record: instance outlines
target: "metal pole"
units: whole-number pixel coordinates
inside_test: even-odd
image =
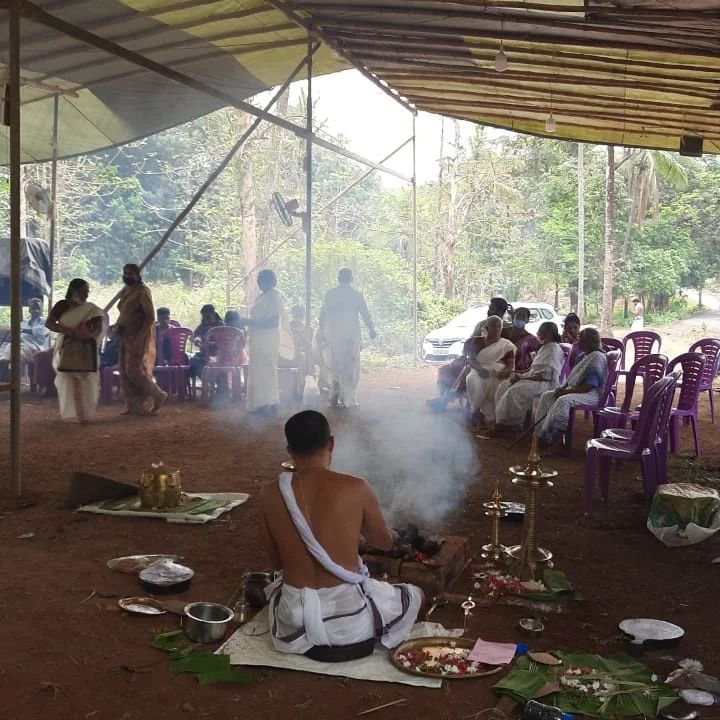
[[[241,136],[222,161],[195,193],[183,210],[178,214],[155,246],[139,265],[141,270],[146,267],[168,241],[175,230],[183,221],[206,192],[228,165],[240,149],[263,120],[259,115]],[[270,109],[285,91],[307,62],[305,57],[294,70],[285,82],[275,93],[266,106],[266,110]],[[119,291],[104,308],[106,313],[114,306],[120,295]],[[321,43],[317,43],[310,51],[310,58],[319,48]]]
[[[584,316],[585,304],[584,290],[585,274],[585,221],[584,158],[584,147],[583,143],[578,143],[577,170],[578,177],[577,180],[578,184],[577,188],[578,198],[578,264],[577,313],[582,320]]]
[[[412,204],[413,246],[413,354],[414,360],[418,361],[418,279],[417,275],[418,271],[418,229],[417,206],[417,153],[416,130],[416,113],[413,113],[412,118]]]
[[[59,95],[55,93],[53,112],[52,150],[51,173],[51,206],[49,238],[50,250],[50,269],[51,273],[50,286],[48,305],[50,309],[53,304],[53,290],[55,275],[55,250],[56,240],[57,206],[56,200],[57,194],[57,172],[58,150],[58,127],[59,105]]]
[[[306,211],[303,220],[306,239],[305,278],[305,289],[306,323],[308,327],[312,325],[312,211],[313,189],[313,144],[312,140],[313,122],[313,87],[312,83],[313,65],[313,55],[308,52],[307,65],[306,130],[307,128],[305,161],[306,181]],[[312,46],[312,35],[308,31],[308,49]]]
[[[22,320],[21,277],[21,162],[20,93],[20,16],[18,4],[12,2],[8,8],[9,29],[8,94],[10,130],[10,241],[11,311],[11,377],[10,448],[11,460],[10,473],[12,493],[18,498],[22,492],[21,463],[21,340],[20,325]]]

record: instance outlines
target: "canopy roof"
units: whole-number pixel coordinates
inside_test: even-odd
[[[314,55],[314,75],[358,66],[419,109],[519,131],[575,140],[677,150],[683,134],[703,136],[705,152],[720,152],[720,3],[714,0],[444,0],[38,0],[33,4],[50,14],[241,100],[283,82],[306,54],[308,26],[327,43]],[[50,159],[54,100],[59,90],[59,156],[65,157],[123,143],[198,117],[223,105],[223,101],[90,46],[26,17],[22,24],[23,162]],[[509,61],[505,72],[494,70],[495,57],[501,46]],[[544,127],[551,112],[558,128],[550,135]],[[1,57],[7,56],[7,33],[0,32]],[[7,162],[7,143],[1,143],[0,162]],[[25,2],[23,12],[32,19],[31,5]]]

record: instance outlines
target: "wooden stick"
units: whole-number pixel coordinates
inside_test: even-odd
[[[397,700],[381,705],[374,707],[364,711],[358,713],[358,717],[372,713],[379,710],[383,709],[400,704],[406,702],[406,698],[402,698]]]

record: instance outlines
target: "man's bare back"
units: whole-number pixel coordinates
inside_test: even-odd
[[[317,540],[335,562],[353,572],[358,571],[358,542],[361,535],[373,546],[389,550],[393,541],[392,535],[381,513],[376,495],[365,480],[318,466],[298,469],[293,476],[292,485],[297,503]],[[301,539],[286,507],[277,480],[265,485],[260,496],[260,505],[273,564],[283,570],[283,582],[296,587],[322,588],[340,585],[342,581],[322,568],[311,556]]]

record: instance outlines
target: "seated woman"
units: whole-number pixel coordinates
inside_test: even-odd
[[[515,362],[516,369],[522,371],[526,370],[529,366],[531,361],[527,353],[523,352],[523,346],[528,340],[536,338],[529,332],[525,328],[530,318],[530,311],[524,307],[520,307],[512,311],[512,326],[509,328],[504,328],[502,334],[503,337],[510,340],[517,347]]]
[[[524,372],[516,372],[498,386],[495,397],[496,409],[496,423],[501,426],[516,427],[522,425],[528,411],[532,410],[534,400],[545,392],[558,387],[560,373],[564,364],[564,354],[560,344],[560,335],[554,322],[544,322],[540,327],[537,335],[540,347],[529,369]]]
[[[566,384],[552,391],[545,392],[540,398],[535,414],[538,424],[535,432],[541,441],[549,446],[559,439],[567,429],[571,407],[597,403],[608,379],[608,368],[607,359],[602,349],[600,335],[595,328],[586,328],[580,332],[578,343],[583,355],[569,376]]]
[[[565,318],[564,323],[564,327],[561,341],[573,345],[578,342],[581,326],[581,322],[579,316],[574,313],[569,313]]]
[[[209,355],[212,355],[212,348],[208,348],[207,355],[204,346],[205,337],[211,328],[223,326],[223,322],[219,315],[212,304],[207,304],[201,307],[201,322],[194,331],[193,342],[198,350],[189,362],[191,370],[190,371],[192,377],[200,378],[204,367],[207,362]]]
[[[495,396],[498,386],[503,379],[509,376],[514,367],[516,346],[509,340],[502,337],[502,320],[496,316],[488,317],[486,328],[486,337],[480,340],[480,350],[468,360],[470,368],[466,381],[468,401],[472,412],[472,421],[474,425],[482,425],[491,429],[495,422]]]
[[[461,356],[443,365],[438,369],[437,384],[437,396],[427,401],[428,407],[437,412],[443,412],[453,399],[464,393],[466,379],[469,369],[468,358],[477,354],[480,348],[479,343],[486,334],[486,326],[489,318],[495,316],[503,318],[510,307],[505,299],[497,297],[491,299],[488,307],[487,318],[478,323],[474,329],[472,336],[465,342]],[[503,328],[509,330],[511,326],[503,324]]]

